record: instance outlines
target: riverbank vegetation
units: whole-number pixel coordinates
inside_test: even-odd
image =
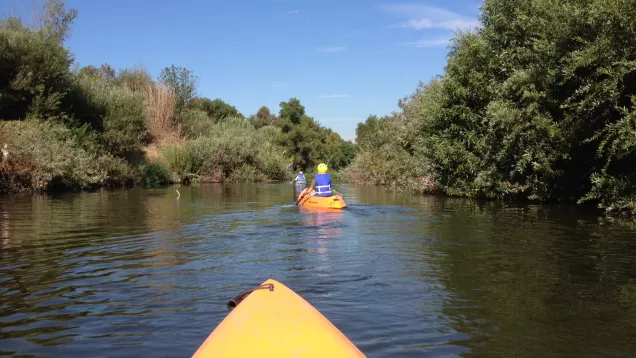
[[[567,1],[537,0],[521,2],[509,0],[484,0],[480,28],[457,33],[453,39],[444,73],[429,83],[421,83],[413,94],[399,101],[400,112],[380,118],[373,116],[358,125],[356,141],[360,151],[349,170],[350,180],[459,196],[527,199],[548,202],[594,203],[609,212],[636,214],[636,25],[636,2],[629,0],[587,0]]]
[[[0,24],[0,144],[5,149],[0,157],[0,192],[82,189],[99,186],[143,185],[158,185],[185,180],[214,181],[253,181],[290,179],[295,170],[309,168],[332,157],[330,166],[337,169],[346,167],[355,155],[355,146],[308,116],[303,105],[295,97],[280,103],[280,113],[274,114],[265,106],[247,118],[234,107],[218,98],[213,100],[199,96],[197,90],[200,79],[188,69],[174,65],[164,68],[155,80],[144,68],[116,69],[107,64],[80,67],[64,44],[78,11],[66,9],[62,0],[48,0],[30,25],[17,15],[3,18]]]

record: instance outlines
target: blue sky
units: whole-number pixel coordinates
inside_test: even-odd
[[[172,64],[189,68],[200,77],[199,94],[212,99],[219,98],[235,106],[245,115],[253,114],[264,104],[277,114],[280,102],[296,96],[306,108],[306,112],[325,126],[331,127],[346,139],[354,139],[356,125],[370,114],[385,115],[396,109],[398,99],[413,92],[419,80],[427,81],[444,70],[448,41],[454,29],[476,26],[481,1],[471,0],[410,2],[362,0],[284,0],[220,1],[186,0],[178,1],[156,0],[67,0],[66,5],[79,11],[67,44],[81,66],[107,63],[117,69],[143,64],[155,78],[163,68]],[[5,6],[11,0],[1,0],[0,6]]]

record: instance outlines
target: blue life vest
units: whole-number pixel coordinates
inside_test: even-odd
[[[329,174],[316,174],[315,178],[316,184],[315,188],[316,196],[324,197],[328,197],[333,195],[331,184],[331,178]]]
[[[297,175],[297,180],[301,181],[305,181],[305,178],[303,174],[301,173]]]

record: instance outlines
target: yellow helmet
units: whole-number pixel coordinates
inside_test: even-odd
[[[328,168],[326,164],[322,163],[321,162],[318,166],[317,170],[319,174],[323,174],[327,172]]]

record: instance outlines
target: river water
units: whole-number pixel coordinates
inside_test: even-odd
[[[190,357],[227,313],[226,302],[240,291],[256,286],[269,277],[279,280],[309,301],[370,357],[477,356],[499,357],[546,356],[609,357],[636,356],[636,229],[633,225],[610,222],[572,207],[511,204],[395,194],[378,187],[337,185],[350,207],[340,212],[319,212],[295,206],[295,187],[290,184],[265,184],[225,185],[210,184],[197,187],[172,187],[157,189],[102,190],[93,193],[0,197],[0,355],[28,357],[137,357],[141,356]]]

